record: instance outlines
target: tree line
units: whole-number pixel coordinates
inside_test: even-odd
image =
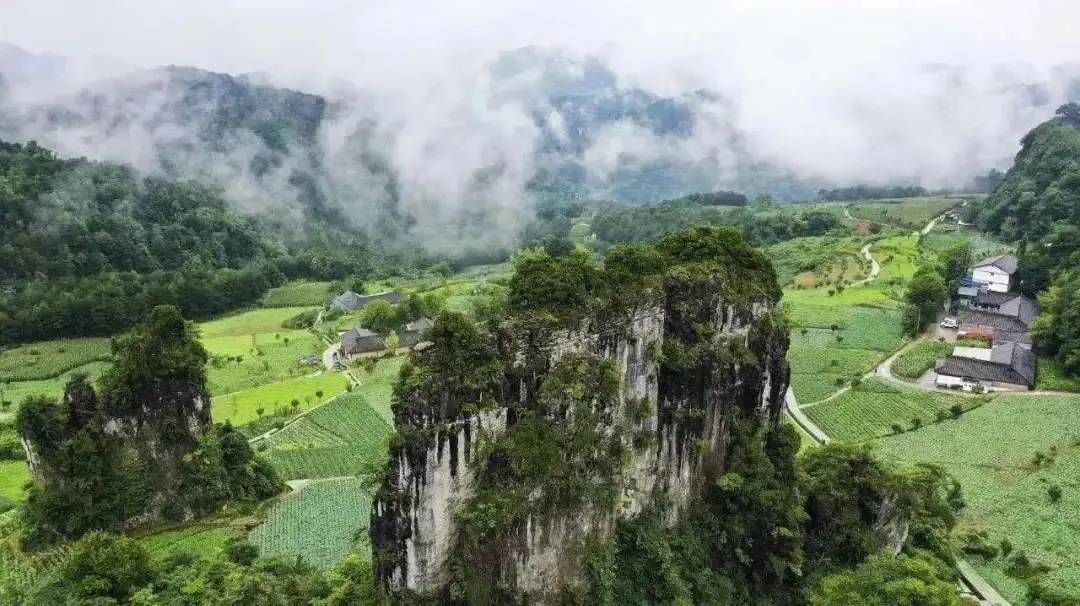
[[[1022,146],[1013,166],[985,203],[976,207],[975,220],[980,229],[1017,243],[1019,290],[1031,296],[1039,296],[1042,312],[1031,330],[1039,352],[1055,359],[1065,373],[1072,376],[1080,375],[1080,256],[1080,104],[1070,103],[1059,108],[1054,118],[1036,127],[1021,139]]]

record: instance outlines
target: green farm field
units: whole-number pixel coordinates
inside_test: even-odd
[[[334,399],[260,442],[258,448],[267,447],[264,453],[285,480],[298,479],[325,478],[356,475],[386,459],[388,441],[393,432],[392,426],[370,406],[362,396],[348,393]]]
[[[853,238],[841,238],[829,236],[798,238],[777,243],[766,248],[766,252],[776,269],[780,284],[785,286],[792,285],[797,277],[807,273],[814,277],[812,281],[802,280],[801,284],[805,287],[811,286],[813,281],[822,281],[829,277],[834,281],[838,277],[850,280],[865,277],[864,261],[859,257],[860,240]],[[845,268],[842,275],[838,275],[838,270],[841,266]]]
[[[360,369],[350,371],[359,384],[353,390],[353,394],[364,398],[370,407],[393,427],[394,420],[391,405],[393,387],[396,382],[401,368],[406,360],[406,356],[396,356],[388,358],[380,358],[370,372]]]
[[[264,306],[271,307],[324,306],[338,293],[331,293],[332,283],[327,281],[294,281],[269,290],[263,301]]]
[[[960,514],[958,531],[986,531],[993,545],[1007,538],[1017,551],[1022,550],[1034,561],[1051,567],[1041,580],[1045,585],[1061,590],[1080,600],[1080,508],[1080,414],[1080,396],[1001,395],[995,396],[991,402],[954,420],[877,441],[877,450],[886,457],[907,463],[927,462],[942,466],[961,482],[967,507]],[[1006,574],[1006,563],[999,557],[990,560],[974,557],[968,561],[1008,599],[1018,606],[1025,604],[1023,582]],[[1037,451],[1049,455],[1056,451],[1051,462],[1036,466],[1033,461]],[[1059,502],[1053,504],[1048,496],[1048,487],[1057,485],[1063,493]]]
[[[280,497],[268,511],[264,522],[252,530],[248,539],[259,548],[262,554],[270,556],[282,556],[291,560],[299,556],[305,563],[324,568],[331,567],[352,551],[367,553],[367,549],[356,549],[367,544],[365,530],[368,526],[372,497],[367,486],[359,478],[338,478],[312,481],[293,493]]]
[[[81,338],[38,342],[0,351],[0,380],[6,380],[11,382],[49,379],[54,378],[68,371],[93,362],[107,360],[110,355],[110,341],[106,338]]]
[[[960,200],[950,198],[934,197],[921,197],[890,200],[860,201],[849,204],[849,211],[853,217],[869,220],[874,222],[890,224],[913,229],[921,228],[934,217],[951,208],[960,204]]]
[[[0,419],[10,415],[14,415],[18,405],[28,396],[43,396],[53,398],[62,395],[65,385],[72,376],[78,374],[84,374],[92,381],[100,377],[109,366],[108,362],[91,362],[68,371],[54,378],[39,380],[19,381],[0,386],[0,401],[6,401],[12,403],[7,412],[0,411]]]
[[[348,382],[343,375],[337,373],[323,372],[315,376],[300,376],[262,385],[249,389],[214,397],[212,411],[215,422],[223,423],[227,421],[236,426],[241,426],[261,418],[257,410],[262,408],[264,415],[275,414],[280,410],[285,410],[287,414],[296,414],[313,408],[330,398],[345,392]],[[300,404],[295,407],[290,405],[295,398]]]
[[[300,363],[301,358],[310,355],[320,356],[326,345],[310,332],[279,329],[277,331],[258,333],[253,335],[226,335],[211,337],[203,337],[202,341],[212,359],[207,367],[208,384],[212,395],[221,395],[252,388],[265,384],[310,373],[321,368],[321,362],[314,368]],[[236,356],[241,358],[238,362]]]
[[[928,370],[934,367],[935,361],[939,358],[951,355],[953,348],[953,343],[933,341],[923,341],[912,347],[899,356],[892,364],[892,370],[895,375],[907,379],[917,379]]]
[[[970,410],[984,404],[988,398],[983,396],[964,396],[943,392],[928,392],[915,389],[901,388],[876,379],[867,379],[857,386],[826,401],[801,407],[807,416],[832,438],[848,442],[860,442],[894,433],[893,426],[898,425],[906,431],[914,427],[914,419],[918,418],[923,426],[938,422],[937,416],[941,413],[949,415],[951,407],[958,404],[962,410]]]
[[[860,306],[842,306],[795,302],[789,304],[788,314],[791,324],[791,343],[788,356],[792,371],[791,383],[797,399],[804,404],[820,400],[836,392],[844,382],[870,371],[892,351],[901,346],[904,341],[900,325],[900,312],[895,309]]]
[[[263,308],[237,313],[218,319],[198,324],[203,340],[226,336],[247,336],[267,333],[271,334],[284,332],[288,330],[282,327],[283,322],[302,312],[317,308],[314,306],[297,306],[293,307]]]
[[[29,470],[26,461],[0,461],[0,498],[5,498],[15,502],[20,502],[24,500],[24,485],[29,479]]]
[[[183,527],[183,528],[168,530],[141,537],[139,541],[153,557],[160,559],[172,553],[181,552],[186,552],[201,556],[212,556],[222,549],[229,540],[243,535],[233,527],[199,524]]]

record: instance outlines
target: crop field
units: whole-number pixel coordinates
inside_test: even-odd
[[[154,558],[163,558],[169,554],[182,551],[201,556],[213,556],[231,539],[242,535],[237,530],[227,526],[216,526],[196,524],[187,527],[155,533],[140,538],[139,541]]]
[[[791,344],[788,355],[792,371],[792,387],[797,398],[803,404],[820,400],[840,389],[838,382],[846,382],[871,370],[893,350],[903,344],[904,340],[900,326],[900,314],[899,310],[859,306],[831,306],[811,304],[791,304],[789,310],[791,325]]]
[[[24,492],[23,488],[25,484],[29,479],[29,470],[26,461],[0,461],[0,498],[5,498],[16,502],[20,502],[24,500]]]
[[[109,338],[80,338],[39,342],[0,351],[0,380],[17,381],[42,380],[56,377],[68,371],[95,361],[107,360],[110,355]]]
[[[864,262],[858,254],[860,246],[858,239],[825,236],[797,238],[778,243],[767,247],[766,252],[776,269],[780,285],[791,285],[798,275],[810,274],[817,281],[828,275],[835,278],[837,268],[847,262],[847,279],[860,279],[865,273]],[[804,280],[801,284],[805,288],[813,286]]]
[[[259,386],[286,378],[309,374],[321,368],[321,355],[326,346],[312,333],[305,331],[292,331],[279,328],[277,331],[247,335],[225,335],[213,337],[203,337],[202,341],[212,358],[207,367],[208,384],[212,395],[222,395]],[[301,358],[313,354],[320,358],[319,365],[314,368],[300,363]]]
[[[895,375],[908,379],[917,379],[928,370],[934,367],[935,361],[939,358],[951,355],[953,348],[953,343],[933,341],[922,341],[906,351],[893,361],[892,370]]]
[[[958,205],[961,201],[957,199],[934,197],[911,198],[881,201],[860,201],[852,203],[849,207],[849,212],[855,217],[881,223],[891,224],[913,229],[922,228],[932,218],[953,207]]]
[[[367,549],[355,549],[367,545],[365,529],[368,527],[372,498],[363,482],[356,478],[338,478],[312,482],[304,486],[297,492],[281,497],[268,512],[266,520],[250,533],[249,540],[260,548],[262,554],[270,556],[283,556],[290,559],[300,556],[305,563],[328,569],[354,550],[367,554]]]
[[[94,362],[74,368],[54,378],[39,380],[21,381],[4,384],[0,384],[0,401],[12,402],[8,414],[14,414],[16,408],[27,396],[38,395],[49,397],[59,397],[63,392],[65,386],[70,378],[76,374],[84,374],[92,381],[97,379],[110,365],[106,362]],[[4,412],[0,412],[0,417],[4,416]]]
[[[1002,395],[997,396],[988,404],[950,421],[877,441],[877,449],[883,456],[907,463],[925,462],[941,465],[962,483],[966,506],[960,514],[958,531],[986,530],[993,545],[1007,538],[1014,546],[1014,551],[1023,550],[1033,561],[1048,565],[1051,569],[1042,579],[1045,585],[1065,591],[1080,600],[1080,509],[1080,419],[1080,396]],[[1023,582],[1007,575],[1006,564],[1000,556],[993,559],[969,558],[970,563],[1015,605],[1025,604]],[[1048,487],[1057,485],[1063,491],[1057,504],[1048,497]],[[1051,458],[1038,466],[1033,461],[1037,452]]]
[[[335,294],[330,292],[332,283],[327,281],[294,281],[269,290],[266,295],[263,304],[268,307],[325,306]]]
[[[302,312],[317,308],[313,306],[298,306],[294,307],[285,307],[258,309],[242,312],[219,319],[198,324],[203,340],[226,336],[249,336],[255,334],[270,333],[280,333],[286,331],[282,326],[283,322]]]
[[[996,241],[978,232],[965,231],[948,233],[932,232],[923,237],[921,245],[924,249],[933,252],[940,252],[968,242],[971,247],[973,256],[976,260],[985,257],[1014,251],[1015,247],[1003,242]]]
[[[348,393],[334,399],[269,437],[256,448],[261,448],[264,443],[267,448],[264,453],[284,479],[326,478],[359,474],[385,458],[388,441],[393,432],[392,426],[359,395]]]
[[[213,421],[223,423],[228,420],[235,426],[242,426],[259,418],[258,409],[262,408],[265,415],[274,414],[281,409],[286,409],[290,415],[309,410],[327,399],[338,395],[344,392],[348,382],[342,374],[330,372],[323,372],[316,376],[304,376],[286,379],[242,391],[234,392],[213,398]],[[291,404],[294,399],[299,403],[295,408]]]
[[[882,268],[877,280],[884,282],[905,282],[913,276],[916,269],[920,256],[917,237],[910,235],[891,236],[878,241],[871,248],[871,253],[879,262]]]
[[[391,407],[392,391],[400,370],[406,359],[406,356],[397,356],[390,358],[380,358],[370,373],[358,368],[350,372],[358,379],[360,385],[353,389],[353,394],[364,398],[368,405],[389,424],[393,426],[394,421]]]
[[[859,442],[893,433],[893,426],[898,425],[906,431],[912,428],[914,419],[919,418],[923,426],[935,423],[939,412],[948,414],[952,405],[958,405],[966,411],[984,404],[988,398],[984,396],[965,396],[944,392],[931,392],[897,387],[876,379],[866,379],[859,385],[827,401],[802,407],[807,416],[832,438],[848,442]]]

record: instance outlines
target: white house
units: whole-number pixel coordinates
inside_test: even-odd
[[[984,260],[972,266],[972,282],[985,285],[989,290],[997,292],[1008,292],[1013,284],[1012,278],[1018,267],[1018,259],[1013,255],[998,255]]]

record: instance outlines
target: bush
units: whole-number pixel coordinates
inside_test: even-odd
[[[1055,484],[1048,487],[1047,492],[1049,499],[1052,504],[1055,504],[1059,502],[1062,496],[1062,490],[1059,486]]]

